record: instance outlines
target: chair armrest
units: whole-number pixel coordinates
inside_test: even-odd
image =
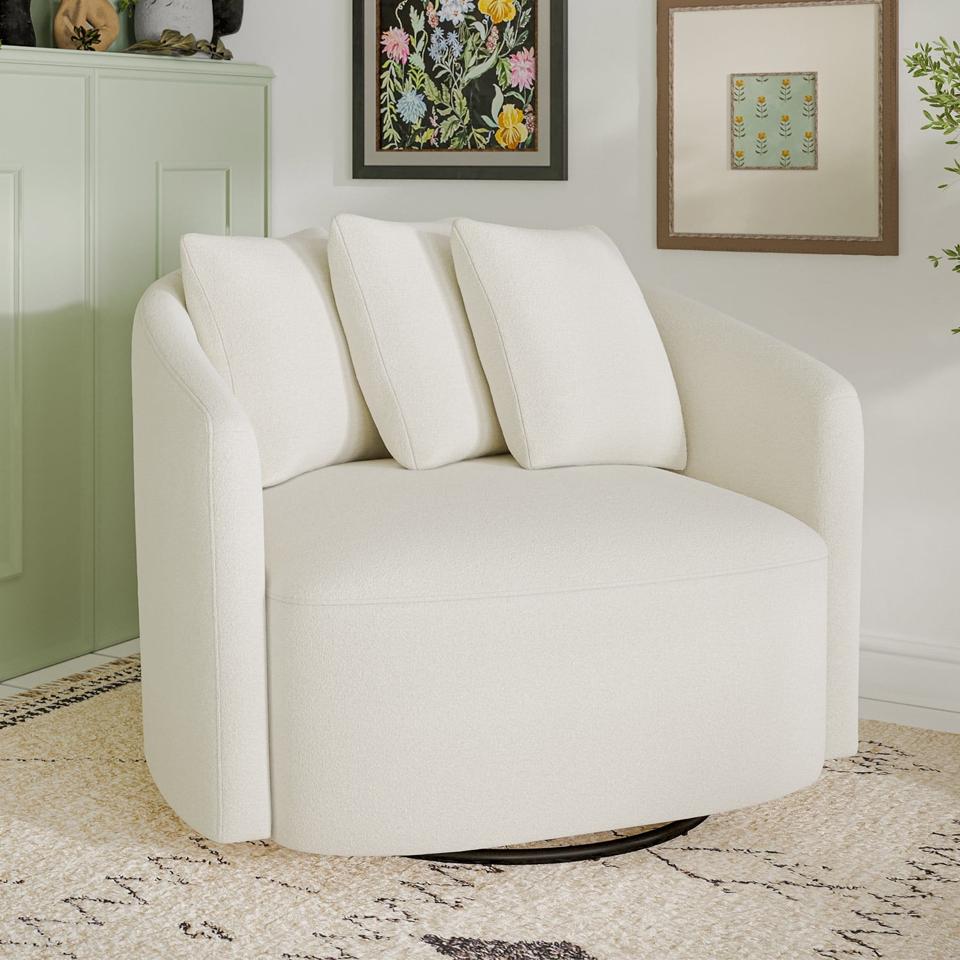
[[[835,371],[791,346],[694,301],[664,291],[650,290],[644,292],[666,347],[679,390],[688,442],[688,475],[768,503],[800,519],[819,533],[828,546],[827,756],[834,757],[857,752],[860,591],[863,487],[863,430],[860,404],[853,386]]]
[[[223,842],[268,838],[271,832],[266,671],[263,509],[259,453],[252,427],[233,395],[203,354],[184,304],[179,276],[172,275],[155,283],[142,298],[133,326],[132,361],[136,518],[142,658],[145,755],[161,793],[183,820],[209,838]]]

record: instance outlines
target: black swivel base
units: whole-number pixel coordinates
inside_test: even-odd
[[[518,865],[551,864],[597,859],[616,856],[657,845],[684,835],[706,820],[706,816],[674,821],[644,832],[602,841],[565,846],[481,849],[461,852],[423,855],[417,855],[411,858],[440,862],[497,865]]]

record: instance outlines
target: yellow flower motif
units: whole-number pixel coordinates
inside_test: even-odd
[[[739,115],[734,117],[734,122],[737,124],[742,124],[744,121],[744,117]]]
[[[766,97],[761,95],[762,96],[758,96],[757,101],[760,104],[765,104],[766,102]]]
[[[782,86],[785,87],[789,87],[791,86],[791,82],[790,78],[784,78],[782,81]]]
[[[781,156],[785,158],[789,158],[791,154],[790,150],[789,149],[785,149],[781,151]]]
[[[790,119],[790,115],[782,115],[781,120],[781,122],[785,123],[789,123],[791,118]]]
[[[812,95],[809,94],[804,96],[804,101],[807,103],[812,103],[814,99]]]
[[[735,82],[735,86],[739,88],[740,88],[744,87],[745,83],[743,79],[737,79]]]
[[[805,139],[809,141],[813,139],[814,135],[812,131],[806,131],[804,134]]]
[[[738,159],[743,159],[745,155],[744,151],[742,150],[737,150],[735,153],[735,157]]]
[[[528,131],[524,121],[524,113],[516,107],[507,104],[503,109],[498,118],[498,129],[495,137],[500,146],[508,150],[515,150],[528,138]]]
[[[507,21],[513,20],[516,15],[516,8],[514,0],[480,0],[479,5],[479,9],[480,13],[489,16],[494,24],[498,24]]]
[[[757,135],[757,139],[761,141],[765,141],[767,137],[767,135],[764,131],[760,131]]]

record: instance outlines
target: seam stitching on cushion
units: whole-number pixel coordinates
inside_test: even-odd
[[[419,468],[407,421],[394,384],[385,362],[379,339],[364,292],[360,283],[350,249],[345,236],[335,219],[332,226],[339,237],[349,265],[352,279],[362,304],[367,324],[370,330],[385,379],[389,388],[401,422],[410,453],[410,458],[415,470]]]
[[[204,301],[210,314],[220,345],[228,375],[231,391],[236,395],[237,389],[228,352],[226,348],[221,326],[208,294],[187,248],[181,243],[181,252],[185,257],[196,280]]]
[[[560,589],[550,589],[521,592],[503,592],[483,594],[469,594],[433,597],[383,598],[364,600],[318,600],[284,597],[267,592],[267,599],[281,603],[300,606],[321,606],[328,607],[403,604],[422,604],[495,599],[508,599],[625,589],[667,583],[714,579],[744,575],[771,570],[775,570],[821,562],[829,558],[827,553],[802,560],[757,566],[722,572],[691,576],[685,575],[670,577]]]
[[[207,461],[208,476],[207,481],[208,502],[210,506],[209,529],[211,544],[211,594],[214,629],[214,644],[215,696],[216,708],[215,719],[216,727],[217,827],[218,833],[222,833],[223,821],[223,784],[222,765],[223,761],[222,742],[223,733],[222,710],[222,701],[219,693],[221,676],[221,635],[217,599],[217,562],[216,539],[214,526],[213,463],[214,434],[210,413],[197,395],[163,355],[148,324],[144,321],[143,328],[155,354],[168,374],[179,384],[204,416],[209,442]]]
[[[534,464],[531,456],[529,439],[518,391],[516,381],[506,349],[500,324],[485,286],[480,276],[471,252],[458,229],[454,226],[452,231],[456,236],[465,252],[469,263],[486,302],[497,333],[501,351],[508,374],[513,392],[515,405],[520,422],[526,456],[532,468]]]

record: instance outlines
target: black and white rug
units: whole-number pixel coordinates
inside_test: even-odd
[[[132,658],[0,703],[0,956],[5,960],[207,960],[401,960],[776,960],[960,960],[960,736],[865,721],[859,757],[830,763],[816,786],[772,804],[713,817],[690,835],[656,848],[608,860],[551,866],[488,867],[447,865],[402,859],[324,858],[296,854],[265,842],[217,846],[190,832],[163,803],[141,758],[138,662]]]

